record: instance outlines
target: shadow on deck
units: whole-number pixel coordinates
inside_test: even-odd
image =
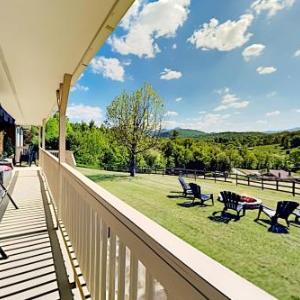
[[[47,200],[42,194],[42,181],[37,168],[22,168],[17,171],[9,189],[13,198],[19,207],[16,211],[11,202],[0,225],[1,245],[8,256],[7,260],[0,260],[0,299],[72,299],[74,298],[66,269],[63,255],[60,246],[57,232],[54,228],[50,210]]]

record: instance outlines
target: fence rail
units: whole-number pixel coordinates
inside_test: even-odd
[[[93,299],[126,299],[135,300],[140,297],[147,300],[158,299],[239,299],[242,294],[244,299],[274,299],[268,294],[178,238],[102,188],[65,163],[59,163],[58,159],[45,151],[41,149],[41,166],[58,211],[58,216],[64,224],[69,237],[83,275]]]
[[[151,174],[159,174],[164,175],[177,176],[181,174],[187,177],[194,178],[194,180],[201,179],[205,179],[224,182],[234,183],[237,185],[244,185],[258,188],[278,191],[292,194],[293,196],[300,195],[300,181],[294,180],[286,180],[272,179],[264,177],[253,177],[249,176],[230,173],[214,172],[202,170],[193,169],[177,168],[138,168],[136,173]],[[122,167],[110,166],[105,166],[105,170],[126,172],[129,171],[127,168]]]

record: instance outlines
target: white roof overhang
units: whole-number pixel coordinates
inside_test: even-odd
[[[56,104],[56,91],[63,79],[65,73],[71,74],[73,84],[114,29],[133,2],[134,0],[33,0],[26,1],[22,0],[0,0],[0,103],[16,120],[17,124],[28,125],[41,125],[43,120],[51,114]]]

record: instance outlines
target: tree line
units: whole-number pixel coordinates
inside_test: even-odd
[[[94,121],[89,122],[73,123],[67,122],[67,149],[72,150],[78,164],[83,165],[102,168],[108,166],[112,166],[129,169],[133,177],[137,168],[186,168],[210,171],[229,171],[233,168],[260,169],[277,169],[300,170],[300,131],[292,132],[265,133],[257,132],[227,132],[207,134],[203,133],[197,137],[181,137],[176,130],[171,131],[167,136],[161,132],[164,112],[164,105],[163,101],[150,85],[146,84],[143,87],[131,93],[125,92],[115,98],[107,109],[107,119],[101,126],[97,126]],[[58,149],[59,118],[57,114],[48,120],[46,128],[46,148],[51,149]]]
[[[227,141],[213,140],[211,136],[198,138],[188,138],[172,136],[169,138],[159,138],[156,145],[152,148],[137,154],[136,163],[138,168],[187,168],[211,171],[230,171],[232,167],[251,169],[278,169],[295,170],[300,169],[300,151],[299,144],[295,143],[300,137],[300,132],[296,133],[278,133],[278,136],[273,138],[273,144],[266,144],[266,139],[264,136],[260,141],[260,134],[254,137],[252,133],[246,138],[247,134],[241,135],[242,138],[234,137],[234,143],[232,140],[232,132]],[[92,121],[89,123],[67,123],[67,149],[73,151],[78,164],[101,168],[107,166],[117,166],[123,168],[129,168],[129,162],[130,154],[125,146],[120,143],[113,133],[111,128],[106,127],[105,125],[98,126]],[[58,149],[58,115],[54,115],[47,123],[46,132],[46,147],[49,149]],[[256,147],[257,146],[269,145],[276,146],[281,150],[275,152],[273,148]],[[281,143],[281,139],[290,141],[288,147]],[[255,143],[251,142],[249,147],[249,141],[255,138]]]

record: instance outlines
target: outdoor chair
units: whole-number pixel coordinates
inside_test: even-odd
[[[236,211],[237,213],[238,218],[240,218],[240,214],[242,210],[243,211],[243,215],[245,215],[245,211],[241,202],[241,196],[235,193],[228,191],[223,191],[219,194],[221,194],[222,200],[221,202],[225,205],[224,206],[222,213],[225,213],[228,209]]]
[[[202,194],[200,186],[194,183],[189,183],[191,190],[194,197],[193,198],[193,204],[196,199],[199,200],[200,200],[200,204],[203,205],[206,201],[210,200],[212,201],[212,205],[214,205],[214,203],[213,194]]]
[[[7,198],[7,191],[1,187],[0,188],[0,224],[7,208],[9,201],[10,200],[8,196]],[[7,259],[8,257],[0,245],[0,259]]]
[[[12,203],[15,209],[18,209],[18,207],[14,200],[12,198],[8,191],[6,189],[0,181],[0,224],[8,206],[9,201]],[[8,257],[0,245],[0,259],[7,259]]]
[[[184,196],[186,197],[188,195],[192,195],[192,191],[190,185],[186,183],[183,177],[181,176],[179,176],[178,179],[182,187]]]
[[[271,220],[271,226],[278,224],[278,219],[280,218],[285,220],[288,227],[289,227],[289,222],[288,218],[298,206],[299,205],[297,202],[291,201],[278,201],[276,210],[274,210],[263,205],[262,204],[260,208],[256,220],[260,219],[261,212],[265,213]]]
[[[295,222],[300,223],[300,209],[295,209],[292,214],[295,215]]]

